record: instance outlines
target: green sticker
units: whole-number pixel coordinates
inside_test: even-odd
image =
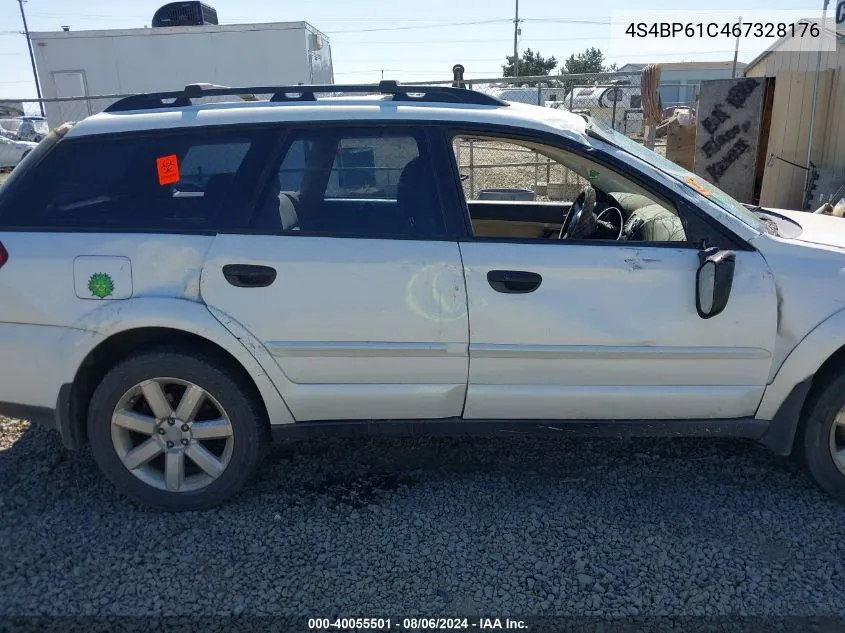
[[[103,299],[109,297],[114,291],[114,283],[112,277],[105,273],[95,273],[90,277],[88,285],[89,290],[93,296]]]
[[[590,170],[588,176],[589,180],[593,180],[599,177],[599,172],[595,170]]]

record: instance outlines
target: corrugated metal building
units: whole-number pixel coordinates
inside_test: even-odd
[[[764,206],[799,209],[802,204],[807,171],[783,161],[806,165],[810,131],[810,124],[817,64],[819,52],[806,49],[788,38],[782,38],[750,63],[745,70],[745,77],[775,77],[775,85],[767,150],[767,157],[759,203]],[[810,160],[820,169],[833,170],[840,183],[845,177],[845,51],[845,25],[844,21],[838,24],[835,50],[821,52],[821,70]],[[840,0],[836,16],[845,11],[845,0]],[[802,50],[783,50],[798,47]]]

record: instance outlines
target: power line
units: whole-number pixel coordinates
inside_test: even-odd
[[[428,57],[426,59],[416,60],[403,60],[402,64],[424,64],[437,63],[441,61],[445,63],[450,63],[454,58],[452,57],[439,59]],[[461,61],[472,62],[500,62],[505,63],[504,57],[471,58],[461,57]],[[342,58],[342,63],[378,63],[385,60],[383,58],[379,59]]]
[[[411,44],[430,45],[464,43],[494,43],[497,38],[491,38],[444,39],[416,40],[393,40],[371,41],[366,42],[366,46],[391,45],[406,45]],[[529,42],[558,43],[564,42],[560,37],[554,38],[535,38],[531,37]],[[340,41],[332,40],[332,46],[343,46],[364,44],[363,40],[359,42],[349,41],[345,39]],[[565,42],[573,41],[595,41],[597,36],[586,36],[584,37],[569,37],[565,38]]]
[[[413,70],[390,68],[375,68],[371,69],[350,71],[335,71],[335,75],[339,76],[346,75],[351,75],[371,73],[375,73],[383,71],[386,73],[415,74],[428,74],[449,72],[450,68],[424,69],[419,69]],[[497,69],[486,69],[474,70],[471,72],[477,74],[482,73],[500,72],[501,68]]]
[[[394,26],[378,27],[370,29],[361,29],[334,31],[334,33],[354,33],[393,30],[421,29],[486,24],[501,22],[510,22],[510,19],[500,19],[432,22],[429,18],[337,18],[321,20],[321,22],[394,22],[399,24]],[[69,12],[29,12],[32,16],[55,18],[99,18],[115,20],[120,19],[131,19],[148,20],[150,16],[130,15],[122,15],[92,14]],[[257,18],[235,17],[227,19],[237,21],[253,21]],[[404,24],[420,22],[424,24]]]
[[[584,19],[576,18],[525,18],[521,21],[531,22],[554,23],[579,24],[591,24],[602,25],[611,24],[611,20],[606,18],[582,18]]]
[[[434,28],[442,28],[459,26],[478,25],[508,22],[512,20],[506,19],[489,19],[491,20],[468,21],[445,23],[440,23],[421,25],[410,25],[391,27],[379,27],[368,29],[359,29],[335,31],[325,31],[329,35],[347,33],[359,33],[400,30],[418,30]]]

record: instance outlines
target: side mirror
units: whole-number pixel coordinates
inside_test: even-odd
[[[726,306],[730,296],[734,274],[736,257],[734,251],[724,251],[713,248],[700,252],[701,264],[697,271],[696,286],[696,306],[699,316],[705,320],[721,313]]]

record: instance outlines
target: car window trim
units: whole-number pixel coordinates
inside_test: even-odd
[[[465,219],[464,234],[460,236],[459,241],[499,242],[533,244],[548,242],[578,245],[611,246],[630,244],[639,247],[678,248],[696,250],[700,248],[700,238],[703,233],[709,244],[735,250],[752,251],[757,250],[747,242],[663,185],[637,170],[632,169],[610,154],[575,142],[561,135],[501,124],[444,122],[440,128],[449,151],[446,158],[453,166],[453,180],[459,196],[459,207]],[[611,240],[540,240],[536,238],[503,238],[475,236],[472,229],[470,215],[461,184],[457,159],[452,148],[453,138],[461,135],[479,135],[541,143],[560,149],[607,166],[657,196],[671,202],[677,211],[686,231],[692,228],[695,237],[682,242],[622,242]]]

